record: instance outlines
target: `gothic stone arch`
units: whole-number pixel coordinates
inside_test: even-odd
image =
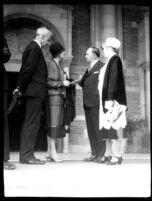
[[[57,30],[51,23],[40,17],[32,14],[22,13],[15,13],[17,14],[12,14],[5,17],[4,20],[4,33],[6,38],[12,55],[11,58],[10,63],[16,63],[16,66],[20,64],[22,55],[23,52],[28,43],[34,38],[35,31],[38,27],[43,26],[47,27],[49,29],[53,32],[52,42],[57,41],[64,45],[63,41],[60,35]],[[49,52],[48,47],[46,47],[42,50],[43,52],[46,60],[49,60],[51,56]]]

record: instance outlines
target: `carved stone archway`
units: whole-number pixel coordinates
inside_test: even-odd
[[[6,69],[9,71],[14,71],[18,72],[20,68],[22,54],[25,48],[30,41],[34,38],[35,30],[39,27],[44,26],[51,30],[53,34],[51,43],[52,42],[56,42],[54,41],[60,42],[63,46],[64,44],[63,40],[57,29],[51,23],[40,17],[32,14],[26,13],[17,13],[15,14],[11,14],[5,17],[4,20],[4,33],[6,38],[12,55],[11,58],[10,62],[6,65]],[[46,60],[49,60],[51,56],[49,52],[48,47],[46,47],[42,49]]]
[[[27,23],[30,19],[31,23],[31,25],[36,27],[37,29],[40,26],[45,26],[52,31],[54,35],[53,38],[59,42],[64,45],[64,44],[63,40],[56,27],[55,27],[49,22],[45,19],[37,15],[36,15],[29,13],[17,13],[13,14],[10,14],[6,16],[5,15],[4,22],[4,27],[6,31],[10,26],[11,28],[14,24],[13,21],[15,22],[18,18],[20,22],[18,25],[18,26],[22,26],[25,24],[21,24],[21,20],[22,20],[28,24],[30,23]],[[11,24],[8,23],[11,22]],[[9,24],[9,27],[8,26]]]

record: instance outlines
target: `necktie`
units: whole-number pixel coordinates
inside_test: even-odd
[[[88,66],[88,73],[92,67],[91,64]]]

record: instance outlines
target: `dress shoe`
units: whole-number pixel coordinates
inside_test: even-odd
[[[91,155],[93,156],[91,156],[88,158],[84,158],[83,161],[87,162],[91,162],[96,160],[97,156]]]
[[[49,162],[55,162],[59,163],[63,162],[63,160],[56,158],[54,158],[50,156],[46,156],[46,161]]]
[[[98,156],[97,159],[96,157],[94,161],[98,163],[102,163],[103,159],[103,157]]]
[[[122,162],[122,157],[114,157],[117,158],[117,161],[114,161],[110,160],[105,163],[108,165],[120,165]]]
[[[7,170],[12,170],[16,169],[16,166],[8,161],[4,161],[4,169]]]
[[[106,156],[100,157],[100,156],[96,158],[95,162],[100,163],[104,163],[110,160],[111,159],[110,155],[109,157],[104,157]]]
[[[30,165],[35,164],[44,164],[46,162],[39,159],[33,158],[28,160],[22,161],[20,161],[20,163],[25,164],[32,164]]]

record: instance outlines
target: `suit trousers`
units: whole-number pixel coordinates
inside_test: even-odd
[[[7,110],[8,96],[8,92],[6,91],[4,91],[4,161],[10,160],[9,159],[9,150],[10,152],[9,148],[10,150],[9,145],[9,130],[8,117]]]
[[[23,124],[21,134],[20,153],[20,161],[23,161],[28,160],[34,157],[34,148],[37,136],[39,131],[40,125],[41,116],[42,112],[42,104],[43,100],[39,98],[31,97],[27,97],[26,104],[25,118]]]
[[[85,113],[87,128],[89,140],[91,148],[91,154],[95,156],[100,157],[104,156],[105,151],[106,147],[106,143],[105,140],[102,140],[101,135],[99,131],[99,108],[97,107],[85,107]]]

